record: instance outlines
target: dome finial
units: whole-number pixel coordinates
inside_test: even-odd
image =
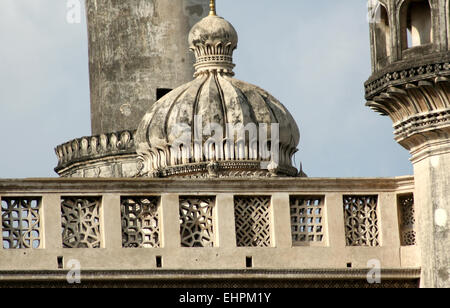
[[[195,68],[196,72],[194,76],[196,77],[204,73],[215,71],[225,74],[234,75],[233,70],[234,66],[232,57],[234,51],[237,47],[238,39],[238,34],[232,25],[223,18],[216,15],[216,0],[210,0],[210,13],[192,28],[189,35],[189,45],[191,50],[194,51],[196,59]]]
[[[209,15],[212,16],[216,16],[216,11],[215,0],[210,0],[210,11]]]

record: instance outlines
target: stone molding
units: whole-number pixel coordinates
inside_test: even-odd
[[[425,114],[421,114],[411,117],[407,120],[399,124],[394,126],[395,130],[395,140],[410,152],[412,156],[411,161],[416,163],[430,156],[445,154],[450,152],[450,109],[439,111]]]
[[[424,80],[433,79],[439,77],[450,76],[450,60],[448,54],[443,60],[442,57],[433,58],[427,61],[416,60],[412,61],[402,62],[396,65],[389,66],[389,69],[374,75],[365,83],[365,89],[366,99],[370,101],[375,97],[390,87],[399,86]]]
[[[298,170],[293,167],[283,167],[279,166],[276,170],[262,170],[260,165],[265,162],[259,161],[221,161],[217,162],[209,162],[186,164],[185,165],[162,168],[154,172],[138,175],[141,176],[147,176],[152,178],[177,177],[181,176],[182,177],[195,179],[198,178],[223,178],[230,177],[234,178],[245,177],[269,177],[281,175],[295,177],[298,175]]]
[[[375,190],[383,192],[404,191],[414,190],[414,178],[410,176],[391,178],[271,178],[263,179],[230,178],[218,179],[194,179],[170,178],[162,179],[140,178],[133,179],[71,178],[20,179],[0,179],[0,194],[27,194],[31,191],[67,193],[72,193],[77,190],[87,193],[102,191],[112,191],[127,194],[158,194],[162,191],[169,193],[176,193],[191,192],[194,186],[197,193],[206,192],[222,193],[237,192],[267,193],[276,192],[305,192],[309,195],[316,193],[320,194],[326,192],[345,191],[349,193],[354,192],[371,192]]]
[[[367,273],[372,269],[309,269],[287,270],[255,270],[249,269],[247,270],[135,270],[81,270],[81,277],[83,281],[100,281],[135,280],[150,280],[148,281],[171,279],[196,280],[213,279],[283,279],[283,280],[296,279],[367,279]],[[0,271],[0,282],[29,281],[66,281],[67,277],[67,270],[53,271],[31,271]],[[420,278],[420,269],[416,268],[408,268],[404,269],[381,269],[382,280],[399,279],[416,279]]]
[[[135,137],[136,131],[123,131],[112,133],[74,139],[56,147],[55,150],[58,160],[58,164],[55,170],[59,174],[64,169],[69,168],[74,165],[80,163],[83,165],[90,161],[104,160],[105,158],[118,157],[124,155],[136,154],[135,143]]]
[[[388,86],[375,96],[371,97],[367,104],[373,110],[383,115],[388,115],[394,123],[395,136],[395,140],[412,154],[412,161],[417,162],[428,156],[437,154],[448,153],[450,149],[449,141],[450,137],[450,102],[448,95],[450,84],[450,80],[446,77],[436,77],[424,75],[422,80],[418,80],[415,83],[403,81],[397,86]],[[450,69],[450,63],[448,63],[448,69]]]
[[[394,126],[396,138],[400,140],[406,138],[406,137],[415,133],[422,133],[427,130],[433,129],[437,129],[445,127],[450,125],[450,107],[449,109],[426,114],[420,114],[413,116],[407,120],[399,124]]]

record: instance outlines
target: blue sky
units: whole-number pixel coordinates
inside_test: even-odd
[[[296,163],[302,162],[306,173],[312,177],[383,177],[413,174],[408,153],[393,140],[392,122],[365,107],[363,84],[370,74],[370,57],[366,2],[362,0],[277,0],[217,0],[218,13],[233,23],[239,34],[239,46],[235,54],[236,78],[258,85],[277,97],[291,112],[299,125],[302,136]],[[0,0],[0,116],[0,141],[2,145],[0,157],[0,178],[55,177],[53,169],[57,162],[53,147],[69,140],[90,134],[90,120],[87,33],[84,15],[80,24],[67,24],[66,19],[66,0]]]

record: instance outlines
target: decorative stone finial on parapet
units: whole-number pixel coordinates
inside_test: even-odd
[[[298,177],[305,178],[306,178],[309,176],[304,172],[302,163],[300,163],[300,170],[298,174]]]

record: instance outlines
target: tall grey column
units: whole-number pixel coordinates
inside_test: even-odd
[[[209,12],[209,0],[128,0],[124,1],[106,0],[86,0],[86,5],[88,28],[92,135],[126,130],[134,130],[149,107],[166,91],[192,80],[194,56],[188,48],[188,34],[192,26]]]

